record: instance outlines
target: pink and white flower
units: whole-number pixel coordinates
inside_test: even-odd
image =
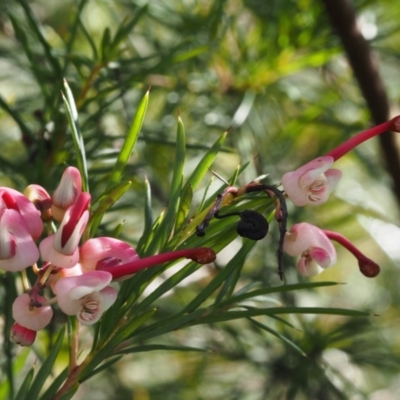
[[[112,275],[104,271],[92,271],[82,275],[63,278],[57,281],[54,287],[54,292],[57,296],[58,305],[65,314],[70,315],[75,315],[82,324],[87,325],[91,325],[97,322],[105,311],[114,303],[117,297],[117,291],[112,287],[107,285],[112,281]]]
[[[53,315],[53,309],[48,305],[44,305],[47,301],[44,297],[40,296],[36,296],[37,304],[32,304],[31,299],[29,295],[25,293],[17,297],[14,302],[12,308],[12,315],[15,321],[20,325],[31,330],[36,331],[43,329],[50,321]]]
[[[90,194],[85,192],[81,192],[76,201],[67,211],[56,233],[43,239],[39,247],[42,259],[58,267],[65,268],[71,268],[75,266],[79,260],[79,249],[78,245],[89,218],[89,213],[88,208],[90,201]]]
[[[306,223],[300,223],[295,225],[286,233],[283,246],[283,250],[290,256],[300,256],[300,259],[298,263],[298,269],[300,273],[307,276],[311,276],[319,274],[323,270],[335,264],[337,259],[336,250],[327,236],[322,230],[313,225]]]
[[[10,337],[11,341],[22,346],[31,346],[34,342],[36,338],[37,332],[34,330],[29,329],[20,325],[20,324],[16,323],[15,322],[11,328]]]
[[[19,212],[13,209],[2,209],[0,212],[0,268],[7,271],[20,271],[34,264],[39,258],[39,251],[29,231],[29,229],[24,219]]]
[[[304,206],[308,204],[317,205],[324,203],[332,192],[342,175],[341,171],[336,169],[330,169],[334,161],[333,157],[325,156],[313,160],[294,171],[290,172],[284,174],[281,181],[285,191],[290,200],[297,206]]]
[[[90,239],[83,244],[80,248],[80,262],[83,272],[94,271],[97,266],[103,266],[112,267],[140,259],[137,253],[129,244],[117,239],[109,237],[99,237]]]
[[[32,202],[21,193],[13,189],[5,187],[0,187],[0,209],[11,209],[17,211],[21,216],[24,220],[28,229],[29,233],[35,241],[37,239],[41,236],[43,229],[43,223],[41,219],[40,212],[36,208]]]

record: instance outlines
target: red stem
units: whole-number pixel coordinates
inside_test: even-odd
[[[385,132],[389,130],[391,126],[391,120],[359,133],[343,143],[338,146],[326,154],[326,156],[330,156],[334,158],[335,161],[357,146],[373,137]]]
[[[209,248],[195,248],[193,249],[186,249],[160,254],[137,260],[121,265],[109,267],[105,266],[99,266],[98,270],[102,270],[111,273],[114,279],[133,274],[141,270],[164,263],[169,261],[173,261],[180,258],[187,258],[201,264],[209,263],[215,260],[216,256],[214,251]]]
[[[349,251],[357,258],[359,266],[361,273],[367,277],[374,277],[378,275],[380,271],[380,266],[372,260],[367,257],[350,242],[347,238],[337,232],[324,230],[323,231],[329,239],[333,240],[339,243]]]

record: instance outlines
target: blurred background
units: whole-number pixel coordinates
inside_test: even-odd
[[[38,183],[53,191],[66,165],[75,165],[75,156],[60,96],[63,76],[67,79],[76,99],[89,162],[90,185],[93,196],[100,195],[140,99],[151,85],[150,102],[144,125],[125,176],[134,182],[129,192],[115,205],[98,231],[108,235],[124,220],[121,237],[135,246],[142,232],[145,178],[151,183],[153,213],[158,216],[168,200],[170,173],[173,169],[177,111],[185,124],[187,140],[186,176],[193,171],[204,153],[229,127],[228,136],[211,169],[228,180],[239,166],[246,166],[238,180],[243,185],[266,173],[268,184],[278,184],[282,174],[318,157],[358,132],[400,113],[400,3],[396,0],[283,0],[99,0],[51,2],[44,0],[3,0],[0,6],[0,183],[21,190],[29,183]],[[269,333],[260,321],[243,320],[189,328],[164,336],[165,343],[201,347],[207,352],[155,351],[130,355],[80,388],[75,399],[194,400],[244,399],[353,399],[392,400],[400,398],[400,308],[399,273],[400,245],[399,212],[400,198],[399,139],[391,134],[360,146],[334,164],[344,175],[334,194],[324,206],[299,208],[289,205],[289,225],[304,221],[344,234],[369,257],[381,265],[381,275],[371,280],[360,274],[355,258],[338,246],[338,264],[315,278],[305,279],[296,272],[296,259],[285,258],[287,282],[337,281],[340,285],[258,299],[264,304],[352,308],[370,312],[371,318],[298,315],[289,317],[292,327],[276,322],[275,328],[288,342]],[[256,245],[243,266],[241,285],[259,281],[265,286],[281,285],[276,273],[277,228],[273,224],[269,237]],[[207,268],[169,294],[166,310],[186,303],[217,271]],[[216,267],[221,269],[242,245],[237,239],[219,254]],[[199,204],[207,187],[213,192],[223,185],[210,174],[195,194],[195,201]]]

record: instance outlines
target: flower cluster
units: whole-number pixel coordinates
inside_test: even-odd
[[[400,115],[389,121],[357,134],[331,151],[326,155],[313,160],[294,171],[284,174],[281,181],[285,194],[296,206],[317,205],[324,203],[339,181],[342,175],[341,171],[331,168],[334,162],[358,145],[375,136],[390,130],[400,132]],[[298,269],[301,274],[308,276],[313,276],[336,263],[336,252],[330,240],[336,241],[348,250],[357,258],[360,270],[366,277],[375,277],[379,272],[379,266],[363,254],[347,239],[342,235],[336,232],[323,230],[306,222],[302,222],[293,226],[285,235],[283,249],[289,256],[299,256]]]
[[[256,181],[239,188],[228,186],[218,197],[203,220],[196,228],[197,236],[204,236],[206,229],[212,218],[222,218],[236,216],[240,218],[236,228],[239,235],[253,240],[259,240],[265,237],[268,231],[268,224],[263,215],[253,210],[226,213],[222,215],[219,212],[222,207],[231,204],[235,199],[240,200],[241,196],[256,192],[264,192],[272,199],[275,205],[275,211],[274,215],[279,225],[280,237],[278,248],[278,274],[283,280],[283,264],[282,257],[284,252],[291,256],[301,256],[298,265],[298,271],[303,275],[312,276],[335,264],[337,258],[336,251],[331,240],[338,242],[347,249],[357,258],[360,270],[366,277],[375,277],[379,272],[379,266],[363,254],[347,239],[339,233],[324,230],[305,222],[294,225],[290,230],[286,229],[288,214],[286,206],[286,198],[290,199],[295,206],[318,205],[324,203],[332,192],[342,176],[342,172],[331,167],[335,161],[360,144],[373,137],[387,131],[393,131],[400,132],[400,115],[391,120],[360,133],[351,138],[334,149],[324,156],[316,158],[294,171],[285,173],[281,179],[282,191],[276,185],[266,185]]]
[[[209,248],[185,249],[140,259],[134,248],[122,241],[111,237],[100,237],[88,239],[81,245],[82,237],[89,220],[90,194],[82,191],[82,182],[79,170],[69,166],[64,172],[60,183],[51,197],[43,187],[36,185],[29,185],[23,194],[10,188],[0,188],[0,268],[5,271],[22,272],[25,292],[16,298],[13,304],[12,313],[15,322],[11,331],[11,336],[14,342],[27,346],[33,344],[37,332],[45,327],[53,317],[52,304],[56,303],[61,311],[67,315],[76,317],[82,324],[89,325],[96,323],[117,298],[117,290],[109,284],[113,279],[126,278],[143,269],[180,258],[189,258],[201,264],[212,262],[215,258],[215,253]],[[25,270],[30,266],[38,278],[31,288]]]

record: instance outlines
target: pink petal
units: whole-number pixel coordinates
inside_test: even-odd
[[[19,212],[25,221],[28,228],[30,234],[34,240],[38,239],[40,237],[43,230],[43,224],[40,213],[36,208],[32,202],[21,193],[13,189],[5,187],[0,187],[0,199],[2,198],[2,194],[6,192],[8,194],[14,199],[17,205]],[[5,203],[0,200],[0,208],[8,208]]]
[[[55,234],[47,237],[42,240],[39,246],[40,253],[43,260],[49,262],[54,265],[61,268],[72,268],[78,263],[79,259],[79,250],[77,246],[75,250],[72,254],[68,255],[63,254],[58,251],[54,246],[55,238]]]
[[[15,298],[12,308],[12,315],[15,321],[22,326],[29,329],[36,331],[43,329],[50,321],[53,315],[53,311],[50,306],[46,305],[39,307],[32,307],[30,310],[30,298],[28,294],[24,294]],[[38,296],[37,300],[41,302],[46,302],[46,299],[44,297]]]
[[[126,243],[120,240],[108,237],[100,237],[98,238],[90,239],[83,244],[80,249],[80,262],[84,272],[92,271],[96,269],[96,265],[101,261],[118,265],[127,263],[139,259],[139,257],[134,249]]]
[[[2,259],[0,261],[0,268],[7,271],[20,271],[34,264],[39,258],[39,251],[29,232],[24,219],[18,211],[11,209],[2,210],[2,214],[0,218],[0,255]]]

